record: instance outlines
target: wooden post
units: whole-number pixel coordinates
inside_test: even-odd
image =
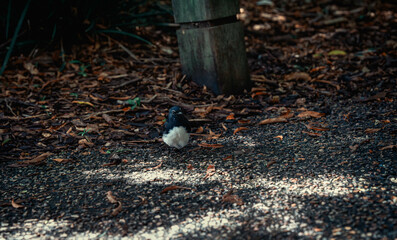
[[[200,85],[205,85],[211,89],[215,94],[239,94],[251,86],[245,49],[243,26],[241,22],[237,20],[236,15],[239,11],[239,5],[238,0],[172,0],[175,21],[182,26],[177,32],[180,58],[182,66],[183,73]]]

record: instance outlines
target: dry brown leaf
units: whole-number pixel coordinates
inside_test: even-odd
[[[232,113],[226,117],[226,120],[234,120],[235,118],[234,113]]]
[[[30,62],[24,62],[24,68],[30,72],[30,74],[35,75],[39,74],[39,72],[37,68]]]
[[[292,118],[294,115],[295,114],[289,111],[291,110],[288,110],[288,112],[284,114],[280,115],[280,117],[287,119]]]
[[[18,162],[14,164],[9,165],[9,167],[22,167],[30,165],[38,165],[43,163],[47,158],[48,157],[52,155],[52,153],[46,152],[48,153],[44,153],[32,159],[19,162]]]
[[[222,196],[222,202],[224,202],[225,204],[225,202],[234,204],[235,203],[240,206],[244,204],[243,200],[237,195],[232,195],[232,191],[229,191],[229,192]]]
[[[149,171],[154,170],[160,168],[162,165],[163,161],[160,160],[160,163],[156,166],[151,168],[147,168],[144,170]]]
[[[203,143],[199,143],[198,146],[208,148],[219,148],[224,147],[223,145],[219,144],[211,144]]]
[[[310,135],[308,136],[317,137],[322,136],[322,134],[313,132],[303,131],[301,132]]]
[[[215,166],[210,164],[207,168],[206,175],[205,174],[204,179],[208,178],[215,174]]]
[[[191,165],[193,164],[188,164],[187,167],[188,170],[193,170],[195,168]]]
[[[104,113],[103,115],[102,113],[102,118],[107,122],[110,124],[113,124],[113,120],[112,119],[108,114]]]
[[[117,201],[118,206],[114,209],[113,210],[111,214],[111,216],[115,216],[119,214],[121,212],[122,208],[122,203],[119,201]]]
[[[299,113],[297,117],[302,118],[312,117],[316,118],[320,118],[326,115],[323,113],[321,113],[313,111],[305,111],[300,113]]]
[[[17,208],[15,209],[24,208],[24,206],[20,204],[17,203],[12,199],[11,203],[12,207]]]
[[[117,198],[113,195],[111,191],[108,191],[107,194],[107,198],[110,203],[117,203],[118,202]]]
[[[203,133],[204,129],[201,125],[196,131],[197,134],[199,134]]]
[[[283,140],[283,136],[281,135],[277,135],[279,136],[273,137],[279,139],[281,142]]]
[[[278,117],[276,118],[271,118],[263,120],[260,123],[259,121],[259,125],[271,124],[276,123],[288,122],[288,120],[282,117]]]
[[[69,159],[57,158],[53,158],[55,159],[51,159],[59,163],[65,163],[73,161],[73,159]]]
[[[266,91],[267,91],[267,89],[263,87],[253,87],[251,90],[251,92]]]
[[[185,187],[174,185],[167,187],[163,189],[160,193],[161,194],[163,194],[167,192],[176,190],[180,189],[184,189],[191,190],[191,188]]]
[[[381,130],[381,128],[371,129],[372,128],[367,128],[364,132],[368,134],[371,133],[375,133]]]
[[[221,124],[222,128],[226,131],[229,129],[222,123]]]
[[[314,68],[310,70],[310,72],[314,72],[319,71],[326,68],[326,66],[321,66]]]
[[[235,134],[240,131],[247,130],[249,129],[246,127],[240,127],[236,129],[235,129],[233,133],[234,134]]]
[[[256,92],[252,94],[251,95],[252,98],[254,98],[258,96],[259,96],[269,95],[269,93],[265,92],[260,91],[262,92]]]
[[[241,124],[247,124],[251,123],[251,120],[247,119],[249,120],[238,120],[238,123]]]
[[[307,129],[311,130],[320,131],[329,131],[329,128],[327,128],[320,126],[315,126],[311,123],[309,124],[304,124],[307,128]]]
[[[390,145],[380,148],[381,151],[389,149],[397,148],[397,145]]]
[[[285,76],[285,80],[287,81],[296,80],[300,80],[311,81],[311,78],[309,74],[304,72],[294,72],[296,73],[292,73]]]
[[[80,139],[78,143],[80,143],[78,144],[84,147],[93,147],[94,145],[94,143],[90,142],[86,139],[84,138],[85,139]]]
[[[267,168],[268,168],[277,162],[274,160],[272,160],[267,163]]]
[[[230,155],[222,159],[225,160],[223,161],[230,159],[234,158],[232,157],[234,156]]]

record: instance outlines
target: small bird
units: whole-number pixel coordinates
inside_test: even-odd
[[[162,136],[163,140],[168,146],[173,147],[180,149],[187,145],[190,135],[191,128],[189,122],[183,114],[182,109],[178,106],[173,106],[169,111],[168,119],[165,124],[165,128]]]

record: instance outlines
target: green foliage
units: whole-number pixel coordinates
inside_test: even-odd
[[[132,105],[131,108],[131,110],[133,110],[138,106],[140,106],[141,102],[140,98],[139,97],[135,97],[137,98],[127,100],[126,103],[130,105]]]

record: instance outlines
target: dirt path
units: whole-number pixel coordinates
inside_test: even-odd
[[[43,165],[11,168],[5,163],[1,165],[0,198],[0,237],[8,239],[47,238],[87,238],[178,239],[207,238],[222,239],[282,239],[290,237],[313,238],[331,237],[342,239],[352,238],[393,239],[397,237],[397,162],[396,141],[397,119],[395,103],[373,102],[364,104],[342,101],[328,104],[329,114],[321,118],[304,120],[296,117],[289,118],[287,123],[249,126],[248,130],[233,133],[235,123],[225,123],[228,130],[224,135],[212,141],[224,146],[220,148],[197,148],[197,143],[201,141],[197,137],[188,147],[176,152],[159,143],[131,146],[120,146],[111,150],[114,154],[102,154],[93,150],[66,153],[50,156]],[[322,125],[325,131],[310,130],[304,125],[314,121]],[[253,123],[275,115],[270,112],[265,116],[250,118]],[[120,164],[113,166],[102,166],[118,159],[122,160]],[[55,158],[71,159],[70,162],[58,163]],[[322,136],[313,136],[301,131],[314,132]],[[18,204],[11,205],[12,198],[24,208],[17,208]]]

